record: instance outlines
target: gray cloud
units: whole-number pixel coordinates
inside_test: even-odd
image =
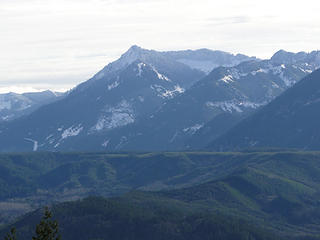
[[[282,48],[291,51],[308,51],[319,48],[320,36],[320,2],[315,0],[306,0],[302,3],[295,1],[280,1],[276,0],[262,1],[242,0],[244,1],[228,0],[220,1],[202,0],[68,0],[2,0],[0,4],[0,30],[1,34],[0,43],[0,86],[22,85],[39,86],[49,86],[54,89],[67,85],[75,85],[86,80],[108,63],[118,57],[132,45],[136,44],[149,49],[165,50],[207,48],[223,50],[235,53],[239,52],[260,57],[270,57],[272,53]],[[283,11],[289,2],[291,11]]]

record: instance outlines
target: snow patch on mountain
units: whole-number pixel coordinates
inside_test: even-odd
[[[108,145],[110,141],[109,139],[107,140],[106,140],[100,145],[105,148],[108,146]]]
[[[260,103],[256,103],[248,101],[241,101],[243,102],[239,102],[239,106],[243,106],[243,107],[256,109],[267,104],[268,103],[267,101]]]
[[[305,73],[309,74],[313,72],[312,70],[308,69],[304,69],[300,67],[299,67],[299,70]],[[296,68],[298,68],[297,66],[293,66]]]
[[[251,74],[252,75],[254,76],[259,73],[264,73],[268,74],[269,73],[269,69],[263,69],[261,68],[255,71],[252,71]]]
[[[146,64],[141,62],[142,63],[138,63],[137,65],[138,67],[137,72],[138,70],[137,76],[141,77],[142,71],[143,73],[143,68],[146,67]]]
[[[272,82],[272,87],[275,88],[280,88],[280,86],[273,81]]]
[[[191,135],[195,134],[198,130],[202,128],[204,124],[196,124],[190,127],[184,128],[183,131],[184,132]]]
[[[119,86],[119,84],[120,84],[118,80],[116,81],[111,84],[110,84],[107,86],[109,91]]]
[[[91,128],[91,132],[94,131],[110,130],[116,128],[124,126],[134,122],[135,121],[134,112],[132,106],[125,100],[123,100],[115,106],[114,107],[108,106],[105,107],[102,114],[99,118],[96,124]]]
[[[171,90],[167,89],[164,87],[160,85],[154,84],[155,85],[151,85],[150,88],[156,91],[158,96],[162,98],[169,99],[173,98],[174,97],[179,94],[183,93],[186,90],[178,85],[174,86],[175,87]]]
[[[67,129],[65,129],[61,135],[61,138],[64,139],[68,138],[69,137],[73,137],[79,135],[80,133],[83,129],[83,128],[80,123],[79,125],[75,126],[72,126]]]
[[[51,134],[45,138],[47,139],[45,140],[48,140],[54,136],[55,135]]]
[[[278,66],[274,66],[270,64],[266,67],[268,68],[260,68],[257,70],[250,72],[250,74],[254,76],[259,73],[263,73],[268,74],[270,73],[274,75],[279,77],[282,80],[286,87],[290,87],[294,85],[296,82],[295,80],[291,79],[288,77],[286,75],[287,66],[284,64],[282,64]],[[306,73],[311,73],[312,71],[313,70],[304,69],[300,67],[293,65],[294,68]]]
[[[38,149],[38,141],[28,138],[26,138],[24,139],[33,143],[33,151],[37,151]]]
[[[158,72],[156,68],[152,67],[152,69],[157,76],[159,80],[162,80],[170,82],[171,80],[169,78],[162,74]]]
[[[269,63],[269,67],[268,65],[267,68],[260,68],[257,70],[252,71],[248,74],[250,74],[254,76],[258,74],[259,73],[263,73],[267,74],[271,72],[274,75],[279,75],[282,71],[284,69],[281,64],[281,66],[274,66],[270,64]]]
[[[182,88],[178,85],[176,85],[173,90],[167,90],[161,95],[165,98],[170,99],[174,97],[178,94],[180,94],[184,92],[185,90],[186,89]]]
[[[230,101],[226,101],[206,102],[206,106],[212,108],[218,108],[225,112],[233,113],[234,112],[242,113],[243,112],[243,108],[249,108],[256,109],[266,104],[266,102],[260,103],[256,103],[248,101],[228,100]]]
[[[54,134],[49,134],[51,135],[47,136],[45,140],[48,142],[50,143],[48,144],[53,144],[55,141]]]
[[[218,80],[219,82],[230,83],[240,79],[243,77],[245,77],[249,74],[248,73],[244,73],[240,72],[237,68],[231,68],[227,70],[225,75]]]
[[[172,143],[174,142],[178,135],[178,131],[177,130],[171,138],[169,142]]]
[[[227,75],[223,77],[218,81],[226,82],[224,83],[234,82],[233,77],[232,75]]]

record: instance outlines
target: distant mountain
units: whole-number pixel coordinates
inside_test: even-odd
[[[125,150],[145,150],[152,151],[192,149],[200,149],[204,147],[216,138],[220,136],[240,121],[271,101],[308,74],[315,70],[320,66],[320,62],[318,58],[297,59],[294,64],[285,64],[275,61],[273,56],[273,59],[261,61],[247,61],[233,67],[220,67],[215,69],[207,76],[196,83],[182,94],[168,101],[155,112],[147,116],[134,124],[129,125],[124,129],[119,130],[112,132],[105,136],[109,144],[107,149],[114,150],[124,149]],[[120,148],[119,146],[120,141],[122,143]]]
[[[226,134],[212,143],[209,149],[220,150],[232,150],[267,147],[284,148],[294,148],[302,150],[320,150],[320,130],[319,126],[320,116],[319,110],[320,104],[320,71],[319,69],[306,77],[301,81],[255,114],[241,122]]]
[[[206,62],[210,61],[215,66],[219,65],[218,60],[229,64],[233,61],[237,63],[241,60],[248,60],[252,58],[235,56],[225,53],[229,60],[219,60],[216,55],[221,56],[222,52],[216,53],[210,50],[200,51],[188,51],[177,56],[177,52],[160,52],[143,49],[137,46],[133,46],[116,61],[109,64],[91,79],[81,84],[74,89],[62,100],[46,106],[26,117],[0,127],[1,151],[24,151],[41,149],[46,150],[69,150],[80,149],[84,145],[91,145],[87,141],[76,144],[77,139],[90,138],[133,123],[141,117],[156,111],[166,100],[171,99],[182,93],[205,75],[201,68],[191,67],[181,62],[180,58]],[[108,139],[104,138],[100,143],[93,148],[105,148],[108,144]]]
[[[62,100],[46,106],[24,118],[10,123],[0,125],[0,151],[22,151],[39,150],[62,151],[87,150],[132,150],[136,151],[149,150],[170,150],[202,148],[260,107],[268,103],[302,78],[320,66],[318,52],[313,52],[301,58],[300,53],[296,54],[287,53],[295,62],[287,64],[279,62],[279,53],[269,60],[261,60],[240,55],[234,55],[217,51],[204,50],[171,52],[160,52],[143,49],[137,46],[133,46],[117,60],[109,64],[89,80],[81,84],[74,89]],[[204,68],[209,61],[212,67],[223,65],[214,69],[210,74],[206,75]]]
[[[272,56],[271,60],[275,63],[282,64],[280,63],[287,64],[292,64],[304,62],[309,65],[313,65],[313,63],[318,63],[320,60],[320,56],[319,51],[313,51],[309,53],[303,52],[294,53],[290,52],[287,52],[283,50],[280,50]]]
[[[206,73],[210,73],[214,69],[220,67],[220,66],[229,67],[235,66],[243,62],[248,61],[259,60],[254,57],[249,57],[245,55],[241,54],[234,55],[226,52],[220,51],[214,51],[207,49],[202,49],[193,51],[192,50],[180,51],[174,51],[162,53],[165,55],[171,57],[177,61],[186,64],[192,68],[200,70]]]
[[[63,97],[63,93],[48,91],[41,92],[25,93],[21,94],[13,93],[0,94],[0,121],[9,121],[31,113],[43,105],[48,104],[57,100]]]

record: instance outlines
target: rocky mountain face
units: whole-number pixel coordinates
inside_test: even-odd
[[[37,109],[42,106],[55,101],[63,97],[63,93],[54,92],[50,91],[42,91],[44,92],[25,93],[21,94],[13,93],[0,94],[0,121],[9,121],[20,117],[29,114]]]
[[[204,50],[171,52],[160,52],[148,50],[133,46],[116,61],[108,65],[89,80],[81,84],[74,89],[62,100],[45,106],[26,117],[0,126],[0,141],[1,151],[22,151],[39,150],[62,151],[87,150],[133,150],[137,151],[150,150],[169,150],[202,148],[260,107],[265,105],[301,79],[320,66],[316,53],[310,53],[301,59],[301,53],[295,54],[287,53],[294,63],[280,62],[278,55],[287,55],[279,51],[272,59],[263,61],[241,55],[234,55],[217,51]],[[209,67],[215,69],[206,76]]]
[[[319,127],[320,115],[318,110],[320,106],[320,70],[316,70],[283,94],[268,105],[250,117],[246,119],[236,126],[225,135],[210,144],[210,149],[221,150],[233,150],[270,147],[271,148],[294,148],[302,150],[318,150],[320,147],[320,137]]]

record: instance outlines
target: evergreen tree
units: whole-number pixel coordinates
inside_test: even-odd
[[[8,236],[5,236],[4,240],[17,240],[16,235],[16,229],[15,228],[11,228],[11,230],[9,234],[6,235]]]
[[[58,229],[58,225],[57,221],[55,221],[51,220],[52,216],[52,214],[49,210],[47,206],[45,209],[44,215],[41,220],[39,224],[36,227],[36,236],[32,237],[32,240],[61,240],[61,236],[59,234]]]

